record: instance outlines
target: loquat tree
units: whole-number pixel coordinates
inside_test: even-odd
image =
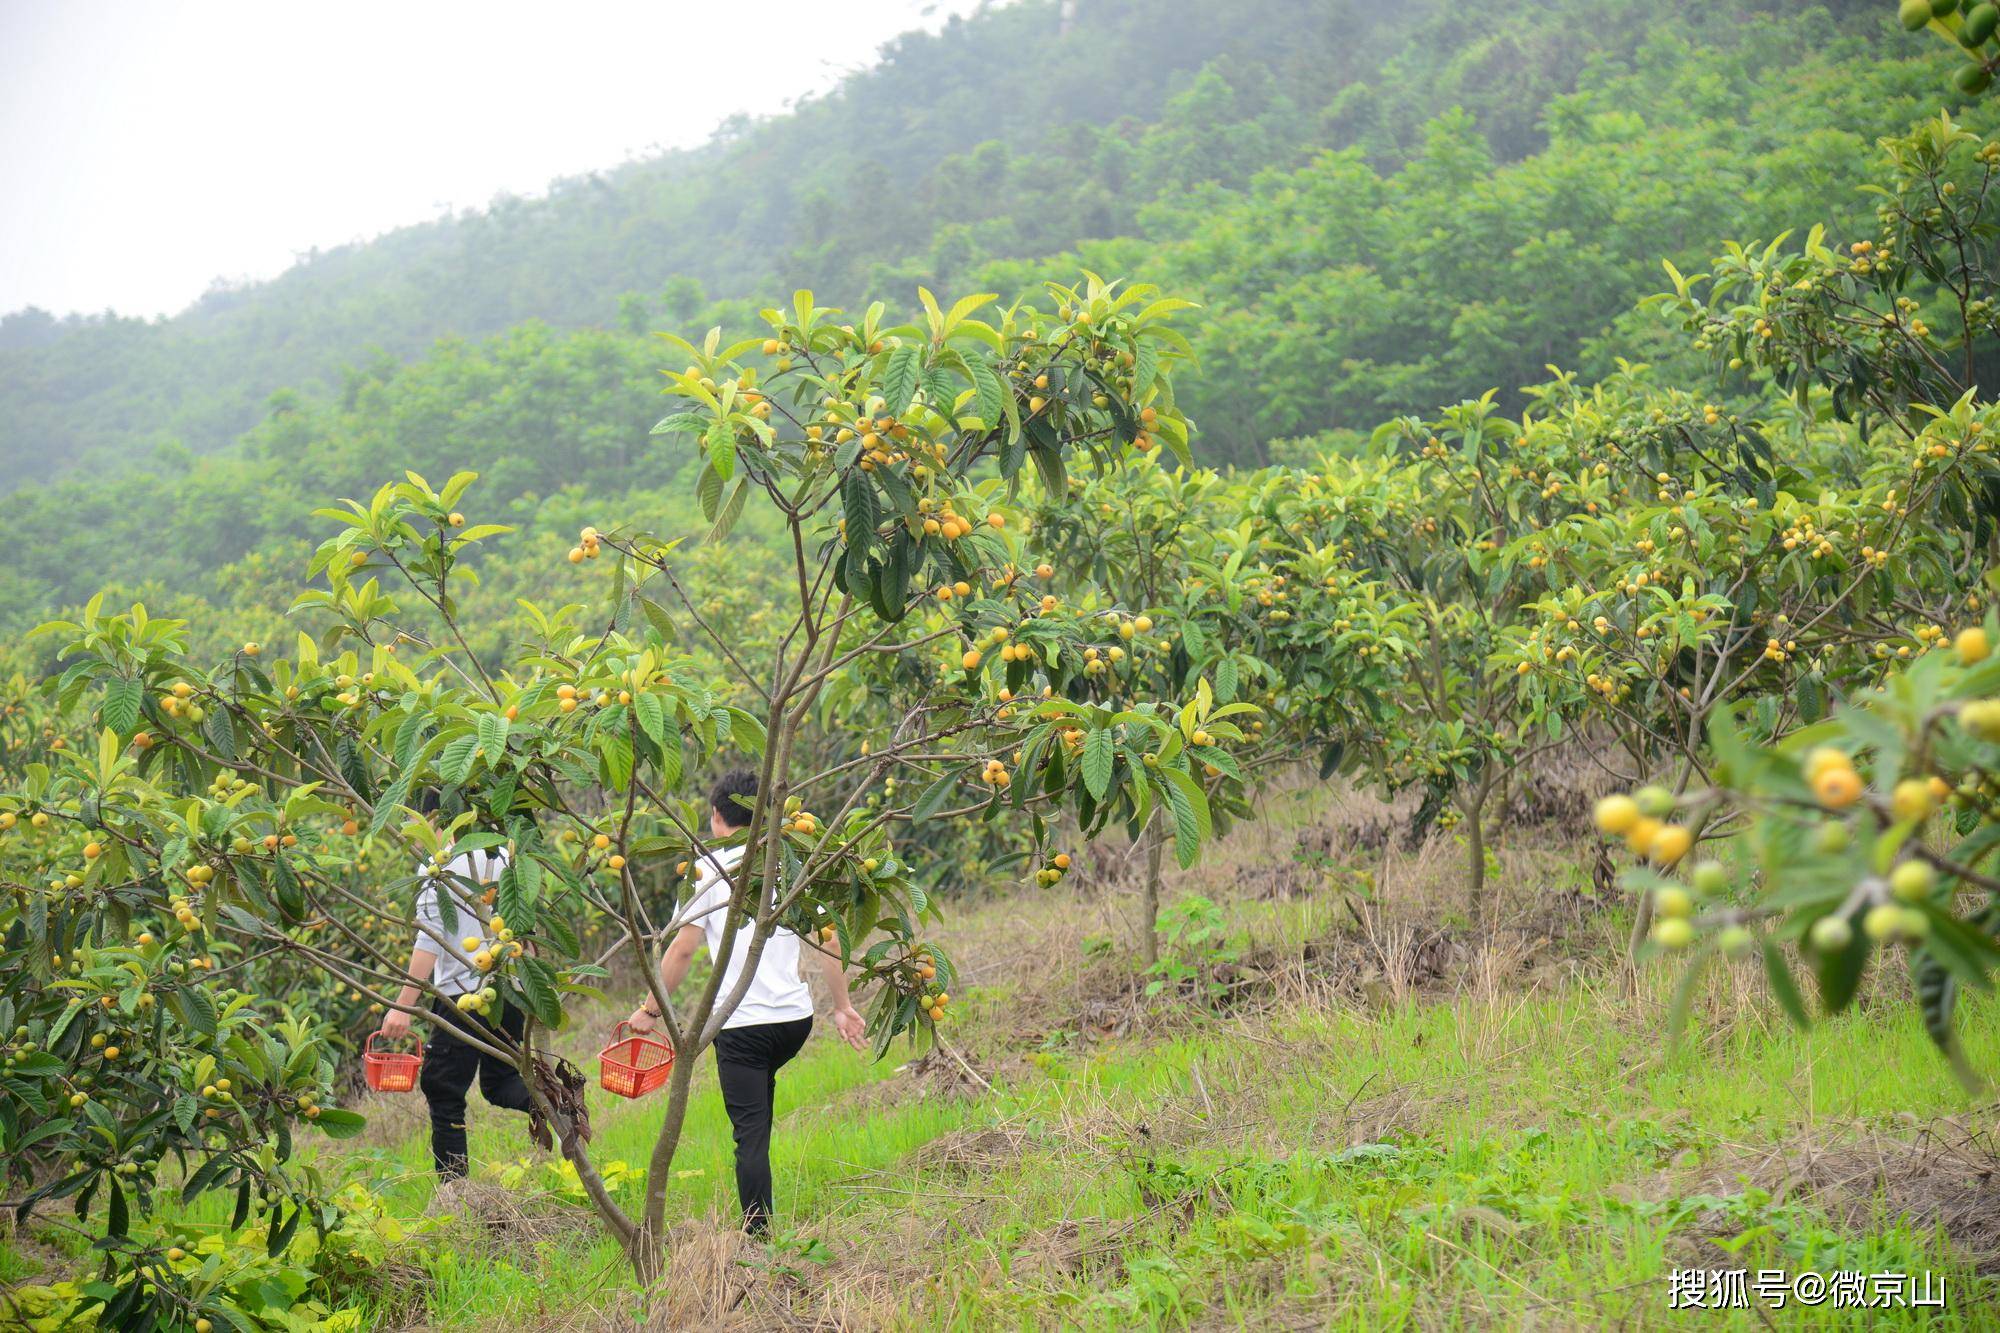
[[[1237,490],[1212,471],[1161,467],[1138,467],[1071,480],[1067,494],[1046,495],[1032,518],[1036,578],[1064,582],[1073,577],[1109,592],[1124,609],[1105,614],[1102,642],[1085,647],[1082,671],[1090,697],[1114,708],[1153,695],[1196,699],[1201,712],[1181,740],[1136,756],[1155,777],[1155,802],[1124,804],[1119,813],[1134,841],[1145,846],[1139,933],[1141,964],[1149,971],[1159,963],[1159,916],[1166,845],[1172,840],[1181,865],[1191,864],[1199,842],[1183,833],[1184,808],[1203,808],[1183,798],[1199,787],[1210,823],[1223,828],[1231,818],[1254,817],[1244,786],[1256,767],[1292,758],[1292,746],[1269,743],[1264,713],[1277,697],[1266,690],[1253,702],[1250,694],[1277,674],[1257,655],[1241,605],[1257,580],[1235,553],[1243,534],[1233,527]],[[1144,436],[1142,453],[1161,458]],[[1170,452],[1184,461],[1187,452],[1170,444]]]

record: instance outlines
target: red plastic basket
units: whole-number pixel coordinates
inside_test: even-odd
[[[613,1041],[600,1052],[600,1084],[605,1090],[621,1097],[638,1098],[656,1090],[665,1083],[673,1066],[675,1053],[671,1045],[652,1036],[631,1032],[631,1023],[622,1021],[615,1027]]]
[[[423,1044],[417,1040],[415,1053],[374,1050],[375,1041],[382,1035],[379,1031],[369,1035],[364,1046],[364,1072],[367,1084],[375,1092],[407,1093],[416,1087],[422,1062]]]

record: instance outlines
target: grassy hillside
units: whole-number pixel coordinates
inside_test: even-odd
[[[928,1328],[1090,1327],[1480,1327],[1532,1318],[1545,1327],[1763,1326],[1754,1312],[1672,1314],[1668,1271],[1685,1267],[1936,1273],[1949,1283],[1950,1309],[1926,1327],[1977,1328],[1992,1300],[1994,1149],[1906,1006],[1881,1003],[1802,1036],[1764,999],[1755,967],[1708,990],[1686,1043],[1669,1050],[1661,1029],[1670,975],[1643,973],[1633,989],[1613,956],[1628,913],[1591,892],[1587,848],[1553,826],[1536,829],[1501,856],[1495,932],[1485,944],[1452,918],[1451,837],[1370,851],[1385,829],[1381,808],[1308,784],[1274,792],[1271,821],[1222,844],[1204,868],[1173,877],[1170,903],[1214,903],[1228,923],[1212,945],[1177,944],[1187,977],[1159,998],[1138,991],[1128,952],[1133,883],[1122,848],[1098,849],[1085,897],[1027,894],[955,914],[943,936],[971,980],[946,1054],[871,1065],[820,1033],[781,1080],[776,1138],[781,1234],[768,1249],[747,1246],[721,1223],[732,1203],[727,1120],[705,1071],[674,1180],[675,1266],[654,1326]],[[434,1198],[417,1098],[373,1097],[369,1134],[324,1160],[381,1190],[412,1231],[352,1294],[365,1326],[622,1328],[627,1299],[603,1294],[623,1261],[513,1119],[473,1103],[475,1180]],[[643,1165],[657,1108],[594,1096],[601,1158]],[[0,1255],[10,1270],[65,1267],[52,1227]],[[1978,1062],[2000,1057],[1985,999],[1965,1023]],[[1854,1312],[1792,1308],[1773,1316],[1782,1327],[1844,1327]],[[590,1069],[598,1034],[587,1024],[562,1043]],[[188,1225],[193,1235],[223,1220],[220,1202]],[[1882,1312],[1887,1327],[1920,1322],[1907,1310]]]

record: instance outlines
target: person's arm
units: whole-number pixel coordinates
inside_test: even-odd
[[[380,1032],[384,1037],[392,1040],[404,1036],[411,1026],[411,1010],[417,1006],[422,996],[421,986],[431,978],[437,961],[437,954],[423,948],[413,948],[406,972],[409,979],[401,989],[396,999],[396,1008],[392,1008],[384,1017]]]
[[[833,1000],[833,1022],[838,1033],[855,1050],[865,1052],[868,1048],[865,1036],[866,1021],[853,1004],[844,973],[845,969],[840,958],[831,952],[809,945],[808,949],[816,961]]]
[[[659,974],[662,992],[670,996],[686,977],[695,954],[705,938],[700,926],[692,924],[682,926],[663,953],[659,963]],[[649,993],[627,1019],[637,1032],[650,1032],[660,1016],[654,1005],[653,998]]]
[[[406,1034],[411,1026],[411,1011],[422,1003],[423,985],[431,980],[440,955],[432,931],[441,938],[444,926],[439,915],[435,888],[426,886],[417,896],[413,904],[416,927],[409,964],[406,969],[407,980],[396,998],[396,1006],[385,1015],[380,1031],[385,1038],[396,1039]]]

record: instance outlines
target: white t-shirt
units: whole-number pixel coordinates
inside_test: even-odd
[[[440,910],[437,883],[424,866],[425,884],[415,902],[417,929],[413,947],[438,956],[431,982],[444,996],[453,997],[481,989],[485,978],[472,963],[470,955],[480,947],[495,947],[499,941],[489,938],[487,923],[492,913],[478,901],[480,892],[468,889],[463,879],[485,886],[497,880],[508,859],[503,848],[487,852],[474,852],[459,856],[448,864],[450,895],[456,914],[455,923],[447,929]],[[471,950],[464,949],[462,940],[475,937],[480,943]]]
[[[755,973],[739,1005],[723,1022],[724,1029],[793,1021],[814,1016],[814,1006],[809,989],[800,974],[801,941],[792,930],[777,926],[763,948]],[[698,869],[696,889],[679,920],[699,927],[704,932],[712,958],[720,959],[720,946],[729,911],[730,891],[729,875],[742,860],[744,847],[725,848],[702,859]],[[740,978],[753,931],[749,923],[740,923],[718,996],[726,1000]]]

